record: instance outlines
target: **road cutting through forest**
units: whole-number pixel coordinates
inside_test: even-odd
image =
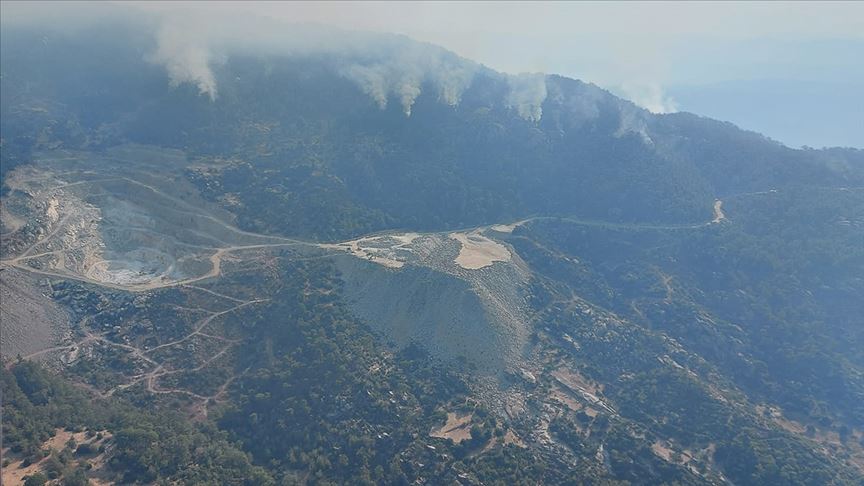
[[[712,221],[689,225],[659,225],[618,223],[549,216],[537,216],[506,224],[499,224],[424,234],[416,233],[378,233],[338,243],[320,243],[243,231],[184,200],[168,195],[148,184],[125,177],[109,179],[81,181],[54,187],[39,192],[51,194],[53,213],[45,216],[55,224],[45,235],[26,247],[19,255],[0,261],[0,266],[7,266],[38,275],[79,281],[108,288],[137,293],[168,288],[184,288],[205,293],[232,302],[234,306],[218,312],[205,309],[196,309],[208,314],[196,322],[190,331],[177,339],[146,349],[130,344],[115,342],[106,335],[93,333],[88,327],[95,314],[82,321],[83,336],[74,342],[44,349],[27,355],[23,359],[36,359],[52,353],[68,352],[77,355],[83,347],[96,342],[128,352],[130,357],[148,365],[151,369],[138,375],[128,376],[126,382],[98,392],[102,396],[108,396],[143,382],[147,391],[154,394],[183,394],[199,402],[200,413],[206,416],[208,403],[223,396],[237,374],[230,375],[213,395],[206,396],[180,387],[164,388],[158,385],[161,377],[179,373],[201,371],[229,352],[240,341],[205,332],[209,324],[216,318],[269,299],[244,300],[196,285],[223,276],[225,259],[244,251],[300,247],[330,250],[330,253],[309,258],[326,257],[343,253],[397,270],[404,265],[404,252],[412,252],[411,244],[422,237],[433,235],[457,242],[460,250],[452,263],[466,270],[475,271],[512,258],[511,249],[493,238],[494,233],[512,233],[518,228],[535,221],[554,220],[589,226],[638,229],[673,230],[704,227],[726,220],[721,200],[714,201]],[[153,194],[182,208],[175,211],[212,221],[228,233],[207,231],[202,227],[187,229],[194,234],[226,245],[213,248],[200,246],[168,236],[187,248],[196,247],[213,252],[205,257],[210,267],[205,273],[169,280],[170,268],[144,282],[121,282],[98,278],[66,268],[64,262],[67,252],[87,249],[79,244],[69,245],[69,236],[79,237],[74,227],[64,234],[63,229],[76,224],[74,201],[56,201],[56,190],[106,180],[123,181],[145,189]],[[157,351],[180,345],[197,336],[222,341],[224,345],[193,367],[171,369],[170,361],[165,361],[154,355]],[[52,255],[58,258],[52,263],[59,268],[37,268],[30,263]],[[221,238],[238,240],[228,235],[237,235],[252,241],[247,244],[228,244]],[[52,249],[50,244],[63,236],[66,248]],[[110,260],[90,259],[88,266],[110,265]],[[204,257],[199,253],[173,254],[178,259],[185,257]],[[42,246],[46,246],[45,251],[34,252]],[[158,235],[153,229],[143,228]]]
[[[0,266],[10,266],[33,274],[73,280],[135,293],[193,284],[222,276],[223,262],[227,256],[246,250],[285,248],[295,246],[301,246],[340,251],[395,269],[401,268],[405,262],[392,257],[396,250],[406,250],[412,241],[421,236],[417,233],[394,234],[378,233],[339,243],[318,243],[280,236],[268,235],[241,230],[186,201],[166,193],[149,184],[124,176],[109,178],[93,179],[63,184],[37,191],[42,195],[51,195],[47,212],[53,212],[48,219],[56,221],[55,227],[47,234],[31,244],[17,256],[0,261]],[[173,266],[159,274],[141,275],[141,281],[122,282],[110,277],[110,272],[106,272],[105,278],[95,278],[88,272],[70,270],[65,267],[65,254],[71,247],[31,254],[33,250],[54,240],[69,223],[72,212],[62,215],[58,214],[57,208],[66,208],[71,202],[57,199],[59,190],[79,185],[97,183],[106,181],[121,181],[142,188],[156,196],[175,205],[173,210],[214,222],[230,234],[267,241],[263,243],[230,245],[218,247],[207,258],[211,267],[204,274],[172,279],[167,276]],[[716,199],[713,208],[713,219],[705,223],[685,225],[658,225],[631,223],[620,223],[551,216],[535,216],[507,224],[502,223],[441,233],[459,243],[459,254],[454,260],[455,264],[467,270],[479,270],[499,261],[509,261],[511,257],[509,248],[487,236],[485,232],[511,233],[518,227],[534,221],[555,220],[590,226],[633,229],[673,230],[704,227],[726,221],[721,199]],[[28,263],[35,259],[56,254],[59,265],[38,267]],[[364,247],[363,243],[376,241],[382,238],[392,238],[395,243],[388,248]],[[91,269],[101,265],[110,267],[112,260],[96,259],[87,263]],[[200,236],[223,243],[222,236],[206,233]],[[191,227],[191,232],[200,232]]]

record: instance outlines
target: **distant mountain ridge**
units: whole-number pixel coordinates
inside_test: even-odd
[[[506,76],[461,60],[443,50],[404,39],[383,37],[386,49],[352,64],[341,55],[236,54],[211,65],[218,95],[212,100],[192,81],[171,86],[164,69],[149,62],[151,46],[143,34],[122,36],[107,44],[99,33],[86,37],[57,33],[38,34],[4,30],[3,131],[5,166],[27,157],[27,151],[53,145],[96,148],[129,141],[179,148],[201,157],[235,157],[239,165],[227,169],[254,179],[264,170],[292,174],[279,184],[302,184],[304,192],[314,192],[304,201],[269,201],[277,205],[314,204],[314,198],[337,198],[341,207],[377,221],[362,222],[359,233],[394,226],[427,229],[494,222],[537,214],[575,215],[620,221],[691,222],[704,220],[718,196],[775,188],[800,181],[823,186],[864,186],[864,154],[855,150],[808,151],[792,150],[734,126],[684,113],[657,116],[590,84],[557,76]],[[249,219],[244,224],[289,233],[326,235],[328,224],[291,227],[272,218],[256,222]],[[428,64],[417,69],[397,64],[415,59]],[[463,76],[454,82],[445,77],[451,71]],[[360,73],[360,79],[345,75],[346,70]],[[40,72],[27,68],[38,59]],[[429,70],[451,65],[441,74]]]
[[[65,479],[98,475],[125,483],[236,484],[859,484],[864,463],[864,150],[795,150],[733,125],[687,113],[655,115],[586,82],[551,74],[504,75],[407,37],[307,30],[299,37],[270,32],[279,45],[235,38],[239,29],[209,43],[183,25],[122,21],[78,31],[4,27],[0,44],[0,159],[3,179],[2,252],[4,316],[12,315],[18,340],[32,326],[55,327],[21,357],[63,370],[62,378],[28,362],[4,361],[3,392],[14,399],[4,432],[13,442],[17,471],[42,454],[65,426],[99,452],[69,445],[39,463]],[[9,305],[53,311],[29,322],[27,313],[7,314]],[[88,456],[93,470],[69,457]]]

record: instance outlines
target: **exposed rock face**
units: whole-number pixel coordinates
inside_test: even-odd
[[[13,359],[19,355],[24,357],[57,345],[69,331],[69,319],[67,314],[50,298],[43,295],[44,290],[40,288],[36,281],[25,273],[12,268],[5,268],[0,275],[0,299],[3,303],[0,319],[2,323],[2,336],[0,336],[0,355]]]
[[[397,268],[381,264],[373,259],[352,258],[346,255],[333,258],[345,282],[345,296],[352,311],[399,346],[416,343],[444,361],[463,360],[480,371],[492,374],[518,366],[529,333],[523,287],[529,276],[517,259],[490,262],[479,268],[464,268],[457,263],[461,243],[445,234],[429,234],[413,238],[410,244],[399,246],[404,265]],[[477,233],[477,237],[509,253],[505,246]]]

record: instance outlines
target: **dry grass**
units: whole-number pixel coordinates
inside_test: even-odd
[[[527,448],[526,444],[514,433],[509,429],[505,434],[503,440],[504,445],[512,444],[520,448]]]
[[[441,427],[430,432],[431,437],[446,439],[450,439],[457,444],[465,440],[471,439],[471,420],[474,414],[458,415],[452,412],[448,412],[446,423]]]
[[[561,389],[554,385],[550,393],[550,398],[564,405],[573,411],[578,411],[583,408],[581,404],[567,391]]]
[[[587,392],[593,395],[599,395],[603,390],[603,386],[592,382],[578,373],[566,368],[562,367],[552,372],[552,376],[559,382],[565,386],[573,390],[579,390]]]
[[[672,456],[674,453],[674,451],[670,449],[663,443],[659,441],[655,441],[651,447],[652,452],[656,455],[662,459],[667,462],[672,462]]]
[[[9,452],[6,448],[2,454],[4,458],[10,458],[9,466],[2,468],[2,485],[7,486],[19,486],[24,484],[25,478],[42,470],[49,456],[22,468],[23,457],[9,457]],[[55,430],[55,435],[43,443],[42,450],[63,450],[71,437],[78,444],[92,444],[96,449],[110,439],[111,435],[107,431],[102,431],[102,439],[98,440],[94,436],[88,439],[86,431],[73,433],[59,428]],[[106,461],[103,453],[84,458],[76,458],[76,460],[84,460],[92,466],[88,473],[90,483],[99,486],[113,483],[107,480],[104,468]]]

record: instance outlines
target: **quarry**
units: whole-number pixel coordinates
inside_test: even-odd
[[[467,359],[488,372],[514,367],[522,358],[522,350],[528,335],[524,286],[530,277],[527,269],[506,245],[493,239],[496,229],[479,228],[449,233],[383,233],[335,243],[321,243],[243,231],[235,227],[232,215],[204,200],[174,172],[157,178],[153,166],[182,168],[188,163],[180,152],[143,146],[121,146],[102,153],[59,151],[40,153],[35,163],[11,172],[6,183],[10,189],[2,205],[3,243],[2,268],[15,279],[4,279],[4,295],[32,295],[34,291],[21,293],[20,287],[33,280],[67,279],[116,291],[138,293],[204,284],[223,276],[225,259],[259,258],[262,253],[287,252],[297,258],[329,258],[342,273],[349,309],[369,323],[388,340],[401,345],[420,343],[441,360]],[[4,350],[32,353],[63,343],[69,324],[60,311],[30,318],[41,325],[17,326],[4,340]],[[11,321],[25,319],[9,315]],[[39,344],[22,347],[27,341]]]

